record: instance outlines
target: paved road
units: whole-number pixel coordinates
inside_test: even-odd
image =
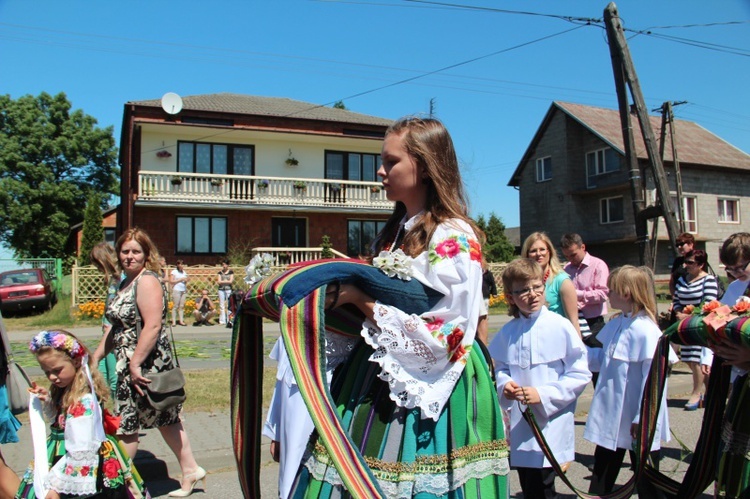
[[[206,490],[195,495],[199,498],[228,498],[241,497],[231,443],[229,408],[218,408],[213,412],[185,413],[185,425],[198,462],[209,471]],[[677,480],[681,480],[687,467],[679,441],[689,449],[693,448],[697,439],[703,411],[687,412],[681,409],[691,386],[689,371],[677,367],[669,381],[670,405],[669,412],[672,429],[677,438],[665,446],[662,468]],[[140,449],[136,458],[136,464],[154,497],[167,497],[167,493],[180,485],[176,479],[163,479],[167,476],[178,477],[180,472],[176,460],[156,430],[142,432]],[[581,489],[587,489],[589,473],[585,466],[593,462],[593,446],[582,438],[583,427],[593,391],[590,385],[579,399],[577,409],[576,441],[577,459],[568,472],[574,484]],[[21,474],[31,458],[30,437],[26,423],[19,432],[21,443],[4,445],[2,451],[9,465]],[[189,327],[177,327],[174,334],[178,340],[214,340],[229,343],[231,332],[226,328],[215,326],[197,328]],[[268,457],[263,463],[261,477],[262,498],[272,498],[276,495],[278,466]],[[228,361],[217,359],[186,359],[181,362],[184,369],[191,369],[228,367]],[[83,339],[94,340],[101,334],[99,327],[73,329],[74,333]],[[33,335],[33,331],[10,331],[11,342],[26,341]],[[509,318],[502,316],[490,316],[490,331],[496,332]],[[268,322],[264,328],[264,334],[270,341],[278,335],[278,326]],[[516,474],[511,472],[511,497],[521,497]],[[561,498],[575,497],[558,478],[557,487]],[[624,466],[617,483],[623,483],[629,477],[629,470]],[[263,440],[262,456],[268,456],[269,441]]]

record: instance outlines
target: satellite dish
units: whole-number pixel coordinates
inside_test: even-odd
[[[183,102],[181,97],[177,93],[169,92],[164,94],[161,100],[161,106],[167,114],[173,115],[178,114],[182,110],[183,106]]]

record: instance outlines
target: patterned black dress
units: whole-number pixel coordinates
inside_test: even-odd
[[[136,293],[139,280],[146,276],[158,279],[157,274],[151,271],[145,271],[128,285],[120,290],[110,303],[105,315],[112,325],[114,352],[116,359],[117,385],[115,397],[115,413],[122,418],[118,434],[136,434],[140,428],[150,428],[166,426],[179,422],[182,406],[178,405],[165,411],[159,411],[150,406],[146,398],[138,394],[131,382],[129,364],[136,347]],[[142,364],[143,372],[162,372],[175,368],[169,341],[166,318],[168,306],[167,293],[163,286],[162,325],[155,347]]]

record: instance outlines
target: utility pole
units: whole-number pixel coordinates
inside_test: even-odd
[[[665,123],[669,125],[670,139],[672,150],[672,155],[675,171],[675,175],[677,198],[677,211],[679,223],[679,229],[681,233],[686,231],[685,212],[682,187],[681,172],[677,151],[675,125],[673,111],[673,105],[678,105],[685,104],[687,101],[673,102],[666,101],[662,106],[662,130],[664,130]],[[662,133],[662,142],[661,147],[663,151],[665,138],[664,133]]]
[[[603,10],[608,39],[618,100],[625,149],[626,161],[630,173],[632,201],[635,219],[636,238],[639,248],[641,264],[653,268],[654,262],[648,235],[647,220],[663,215],[671,242],[674,248],[678,229],[674,215],[669,206],[669,188],[661,159],[657,151],[656,142],[635,69],[626,41],[616,5],[612,2]],[[645,192],[643,179],[645,170],[640,167],[635,149],[626,84],[629,88],[638,119],[657,191],[657,205],[645,207]]]

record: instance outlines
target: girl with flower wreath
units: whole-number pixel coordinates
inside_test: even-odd
[[[34,459],[21,481],[16,498],[23,499],[39,498],[52,499],[72,497],[99,498],[149,498],[150,496],[127,454],[114,435],[120,422],[100,406],[108,399],[109,391],[102,377],[90,359],[88,349],[71,333],[61,330],[39,332],[31,341],[29,347],[52,386],[48,390],[34,383],[29,390],[32,398],[30,421],[34,447]],[[49,435],[46,440],[46,453],[39,441],[46,437],[41,413],[51,422]]]
[[[435,119],[405,118],[388,127],[382,149],[382,164],[377,172],[389,200],[395,202],[395,210],[373,244],[373,264],[389,276],[405,280],[413,279],[443,295],[431,309],[417,316],[376,300],[355,285],[336,282],[328,285],[325,308],[356,307],[365,317],[358,340],[349,346],[351,352],[333,375],[330,391],[344,429],[360,451],[383,497],[448,498],[508,497],[508,452],[497,395],[484,349],[474,340],[482,303],[481,232],[470,218],[453,142],[444,125]],[[347,492],[333,460],[342,456],[334,456],[313,436],[289,497],[346,497]],[[325,350],[347,351],[347,345],[332,345],[328,334]]]

